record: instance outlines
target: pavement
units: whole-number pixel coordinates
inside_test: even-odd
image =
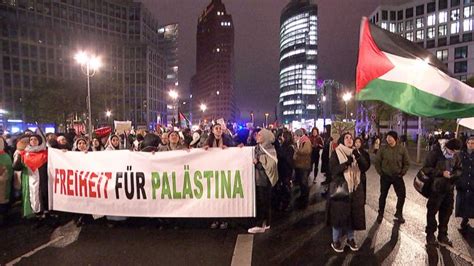
[[[226,230],[208,228],[210,221],[205,219],[188,219],[172,220],[172,225],[161,229],[156,219],[131,218],[125,224],[109,228],[104,220],[87,220],[85,225],[78,227],[72,221],[78,217],[71,214],[62,214],[56,224],[39,226],[34,222],[21,219],[18,206],[14,207],[9,218],[8,224],[0,229],[0,264],[17,265],[223,265],[433,265],[474,265],[474,230],[462,236],[457,229],[461,220],[452,217],[449,227],[449,235],[454,244],[452,248],[425,246],[426,199],[417,193],[412,186],[413,179],[420,166],[413,164],[405,178],[407,197],[404,210],[406,223],[401,225],[392,221],[397,197],[392,188],[389,193],[384,220],[380,225],[376,223],[379,189],[379,179],[373,167],[368,171],[366,216],[367,230],[356,232],[356,239],[361,249],[357,252],[353,252],[346,248],[344,253],[338,254],[331,249],[331,229],[325,225],[325,201],[319,194],[321,178],[317,179],[318,183],[312,187],[312,197],[310,206],[304,210],[296,210],[290,213],[273,212],[273,221],[270,230],[263,234],[249,235],[246,230],[250,224],[248,219],[230,219],[232,227]]]

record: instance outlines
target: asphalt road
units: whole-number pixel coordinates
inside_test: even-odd
[[[306,210],[296,210],[291,213],[273,213],[273,220],[271,229],[265,233],[246,238],[249,249],[242,248],[239,236],[247,236],[248,220],[244,219],[231,220],[231,228],[224,230],[208,228],[209,220],[199,219],[178,220],[171,223],[179,228],[172,226],[160,229],[156,219],[144,219],[132,218],[125,224],[110,228],[101,220],[93,221],[87,220],[85,226],[77,227],[71,221],[73,215],[63,215],[59,220],[59,227],[48,225],[37,227],[35,223],[20,219],[18,207],[14,207],[7,226],[0,228],[0,265],[13,261],[19,265],[217,265],[247,265],[251,261],[253,265],[473,265],[474,251],[474,230],[463,236],[458,232],[459,220],[452,217],[449,228],[449,235],[454,243],[453,248],[425,248],[425,232],[426,200],[412,188],[412,179],[420,166],[413,165],[405,178],[407,193],[404,214],[407,223],[400,225],[392,221],[395,210],[396,196],[392,188],[389,193],[385,216],[381,225],[375,223],[377,212],[379,189],[379,179],[373,168],[368,171],[366,217],[368,230],[356,232],[356,238],[361,248],[357,253],[347,249],[341,254],[336,254],[331,248],[331,230],[324,223],[325,201],[319,196],[319,183],[312,188],[312,203]]]

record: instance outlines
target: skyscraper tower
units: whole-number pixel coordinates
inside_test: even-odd
[[[284,123],[290,123],[293,121],[300,121],[303,119],[314,119],[322,117],[320,103],[316,88],[317,72],[317,6],[309,0],[293,0],[282,10],[280,20],[280,86],[279,109],[280,121]]]
[[[203,12],[198,20],[196,41],[196,73],[193,77],[191,83],[191,87],[193,110],[193,119],[196,121],[203,119],[216,119],[223,118],[229,120],[236,120],[236,109],[237,111],[233,82],[234,84],[234,27],[231,15],[226,12],[225,5],[219,0],[213,0]],[[201,104],[205,104],[208,107],[204,113],[200,108]]]

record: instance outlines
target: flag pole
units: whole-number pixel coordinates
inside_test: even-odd
[[[417,155],[416,162],[419,163],[421,162],[421,142],[422,134],[421,121],[421,117],[418,117],[418,130],[417,147]]]
[[[459,131],[460,123],[459,125],[460,120],[458,118],[457,120],[457,124],[455,138],[459,138]]]

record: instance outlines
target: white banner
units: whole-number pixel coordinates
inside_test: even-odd
[[[255,199],[255,185],[253,159],[253,147],[214,149],[198,149],[151,153],[123,151],[81,152],[66,152],[55,149],[48,149],[49,202],[51,210],[100,215],[106,215],[148,217],[252,217],[256,216]]]

